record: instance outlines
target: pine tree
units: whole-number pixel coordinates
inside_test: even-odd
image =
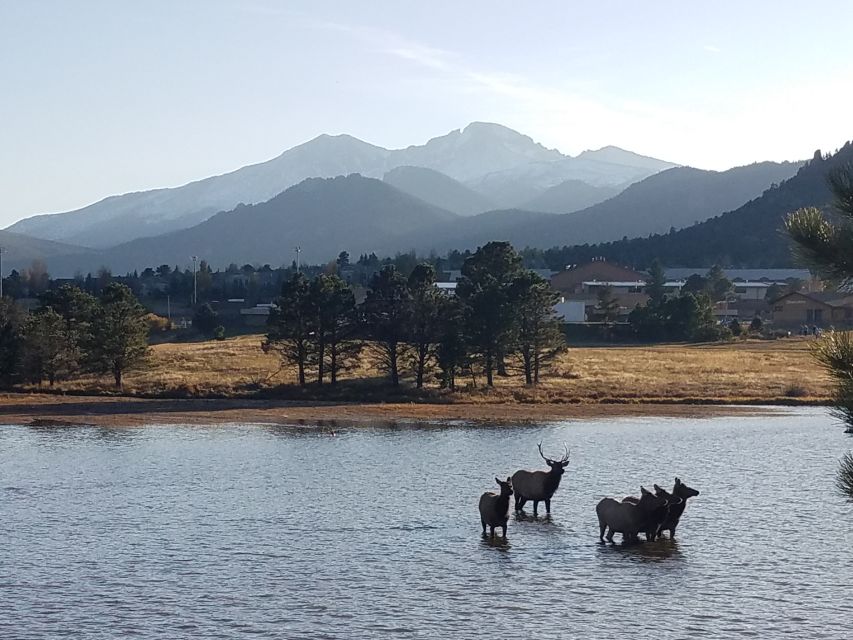
[[[516,347],[521,359],[526,384],[538,384],[543,369],[564,349],[564,339],[554,309],[558,297],[547,282],[530,270],[517,278],[514,283],[513,300],[517,330]]]
[[[415,267],[410,275],[408,281],[412,307],[408,332],[408,339],[413,351],[413,362],[417,388],[422,388],[426,371],[434,355],[434,346],[438,340],[440,300],[441,294],[435,286],[435,268],[426,262]]]
[[[462,279],[458,282],[456,292],[462,303],[466,307],[467,333],[469,346],[482,360],[488,386],[494,386],[493,376],[501,357],[510,352],[514,340],[516,327],[513,310],[512,283],[523,271],[521,258],[508,242],[489,242],[464,261],[462,269]]]
[[[355,337],[357,326],[356,306],[353,293],[345,281],[338,276],[321,274],[311,282],[311,295],[317,314],[315,337],[315,346],[317,354],[318,383],[322,385],[327,370],[332,386],[337,383],[339,373],[354,365],[362,345]]]
[[[312,334],[316,327],[317,314],[309,283],[301,273],[294,273],[292,277],[283,283],[281,293],[276,306],[271,312],[268,321],[268,332],[261,348],[266,352],[273,351],[278,353],[283,363],[297,366],[299,386],[306,386],[306,369],[314,361],[315,351],[312,341]]]
[[[406,280],[393,265],[386,265],[371,278],[366,298],[362,306],[362,313],[367,334],[374,340],[380,356],[380,365],[388,372],[392,386],[399,386],[400,357],[406,345],[406,332],[411,312],[411,299]]]
[[[98,371],[112,373],[117,388],[121,387],[124,373],[144,362],[148,351],[147,341],[149,328],[144,316],[146,312],[128,286],[111,281],[102,291],[93,322],[93,336],[91,356],[93,362]]]
[[[66,378],[78,369],[81,354],[75,338],[68,329],[62,316],[49,307],[29,316],[22,327],[22,355],[24,378],[40,384],[46,378],[52,387],[56,381]]]

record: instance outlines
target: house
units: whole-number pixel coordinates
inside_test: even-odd
[[[564,295],[582,293],[584,283],[596,281],[617,282],[645,282],[646,275],[628,268],[602,260],[597,260],[583,265],[570,265],[564,270],[556,273],[550,279],[552,288]]]
[[[840,327],[850,327],[853,322],[853,296],[848,293],[840,292],[808,293],[792,292],[771,301],[773,325],[782,328],[798,328],[803,325],[812,326],[823,328],[831,326]]]
[[[240,315],[243,321],[246,326],[265,326],[272,310],[276,305],[273,303],[258,304],[254,307],[240,309]]]

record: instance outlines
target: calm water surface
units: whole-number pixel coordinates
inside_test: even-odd
[[[777,637],[850,638],[853,620],[853,507],[833,492],[837,460],[853,442],[822,410],[800,410],[773,417],[690,419],[640,418],[548,424],[512,428],[403,426],[319,429],[254,426],[199,427],[159,426],[133,429],[0,427],[0,637],[5,638],[444,638],[691,638]],[[686,509],[677,540],[627,547],[598,544],[594,506],[603,495],[624,496],[656,482],[670,488],[675,474],[702,492]],[[481,539],[477,504],[480,493],[520,467],[540,467],[535,445],[539,440],[557,457],[565,440],[572,451],[571,463],[553,503],[553,518],[510,522],[507,542],[492,544]]]

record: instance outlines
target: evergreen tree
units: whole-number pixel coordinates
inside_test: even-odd
[[[321,274],[311,282],[311,295],[317,314],[315,337],[318,373],[317,379],[319,384],[323,384],[327,370],[332,385],[336,385],[340,372],[354,365],[361,347],[360,341],[354,340],[357,326],[356,307],[353,292],[339,276]]]
[[[306,370],[313,360],[315,353],[311,337],[316,327],[316,307],[312,298],[309,283],[301,273],[294,273],[292,277],[283,283],[280,297],[268,320],[268,332],[262,346],[264,352],[273,351],[278,353],[283,363],[297,366],[299,386],[306,386]]]
[[[469,355],[463,329],[467,323],[466,318],[466,309],[456,296],[439,299],[438,306],[437,343],[435,349],[436,363],[440,372],[439,377],[441,387],[455,390],[457,377],[470,363]]]
[[[74,336],[70,333],[62,316],[49,307],[29,316],[24,323],[22,330],[23,369],[25,378],[39,384],[46,378],[52,387],[56,381],[66,378],[77,370],[80,358],[80,351]]]
[[[521,358],[526,384],[538,384],[543,368],[558,354],[564,349],[564,339],[554,309],[558,296],[551,288],[549,283],[530,270],[517,277],[514,283],[514,291],[512,297],[515,303],[515,317],[517,325],[517,349]]]
[[[93,324],[92,360],[98,371],[112,373],[117,388],[121,387],[124,373],[144,362],[148,349],[147,341],[149,328],[144,316],[146,312],[127,286],[116,282],[110,282],[102,291]]]
[[[732,283],[725,275],[722,269],[719,265],[715,265],[707,272],[705,283],[705,290],[711,298],[713,302],[725,300],[732,291]]]
[[[10,385],[14,379],[19,367],[21,354],[20,330],[24,320],[23,313],[14,301],[9,298],[0,298],[0,385]]]
[[[368,292],[362,307],[362,311],[367,333],[376,343],[380,356],[381,365],[388,372],[392,386],[399,386],[399,363],[401,354],[406,345],[406,332],[411,312],[411,300],[406,279],[393,265],[386,265],[371,278]]]
[[[649,269],[649,274],[646,283],[645,291],[649,297],[649,307],[658,307],[663,303],[665,294],[665,287],[666,279],[664,270],[659,260],[655,259],[652,263]]]
[[[408,341],[412,348],[414,355],[413,359],[417,388],[422,388],[426,371],[433,356],[434,346],[438,340],[439,327],[440,293],[435,285],[435,268],[429,263],[420,263],[410,274],[408,281],[412,307],[408,332]]]
[[[473,255],[466,259],[462,267],[462,277],[458,282],[456,292],[461,301],[467,308],[467,331],[469,346],[482,360],[488,386],[494,386],[493,378],[496,366],[503,355],[510,352],[514,340],[516,327],[512,301],[513,282],[523,271],[521,258],[508,242],[490,242],[477,250]]]
[[[198,332],[211,337],[219,322],[218,314],[209,303],[205,303],[197,308],[193,316],[193,326]]]

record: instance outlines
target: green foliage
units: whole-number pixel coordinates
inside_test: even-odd
[[[306,385],[306,369],[314,355],[311,335],[315,328],[316,314],[314,302],[311,295],[309,283],[301,273],[294,273],[291,278],[283,283],[280,296],[268,319],[268,332],[262,347],[265,352],[272,351],[277,352],[284,363],[298,365],[298,381],[301,386]]]
[[[612,323],[617,319],[619,310],[619,303],[613,294],[612,288],[608,285],[600,288],[597,293],[597,302],[595,308],[596,316],[607,325]]]
[[[14,381],[20,362],[21,353],[20,330],[24,320],[23,313],[13,300],[4,297],[0,299],[0,384],[9,385]]]
[[[732,335],[736,337],[740,336],[742,332],[742,328],[740,322],[736,319],[732,319],[729,324],[728,327]]]
[[[755,333],[760,332],[763,326],[763,323],[760,317],[756,315],[753,318],[749,326],[749,331]]]
[[[839,491],[853,501],[853,453],[849,452],[842,457],[836,481],[836,485]]]
[[[193,327],[200,333],[207,336],[213,336],[215,330],[219,324],[219,314],[214,310],[210,304],[206,303],[197,308],[193,316]]]
[[[457,297],[439,299],[438,308],[437,341],[435,348],[436,363],[439,370],[439,379],[442,388],[456,389],[456,381],[461,372],[470,366],[470,359],[468,347],[464,337],[463,329],[467,323],[466,318],[466,309]]]
[[[214,328],[212,334],[214,339],[220,341],[224,341],[226,337],[226,333],[224,325],[219,325]]]
[[[721,267],[716,263],[708,272],[706,276],[705,291],[711,298],[712,301],[718,301],[725,300],[732,291],[733,286],[731,281],[726,277]]]
[[[62,316],[49,307],[27,317],[22,328],[22,366],[24,379],[41,384],[45,378],[52,387],[55,382],[68,377],[78,369],[81,353],[74,335],[68,328]]]
[[[361,348],[361,342],[355,339],[357,324],[356,306],[353,293],[345,281],[336,275],[321,274],[311,282],[310,290],[311,302],[316,313],[316,328],[314,334],[314,340],[318,373],[317,378],[319,384],[323,384],[327,370],[332,384],[337,384],[339,373],[354,366]]]
[[[100,296],[92,327],[93,342],[90,355],[93,365],[98,371],[112,373],[117,388],[121,387],[124,372],[143,363],[147,354],[148,325],[145,319],[145,310],[126,285],[113,282],[107,285]]]
[[[697,295],[683,291],[677,296],[671,297],[658,305],[649,304],[645,306],[639,305],[629,314],[628,320],[638,338],[651,341],[664,339],[678,341],[711,341],[723,339],[732,336],[728,328],[718,326],[713,315],[713,307],[709,298],[704,292]]]
[[[651,306],[657,306],[663,303],[665,292],[665,287],[666,279],[663,267],[659,260],[655,259],[652,263],[648,272],[649,274],[646,283],[645,291],[650,298],[649,302]]]
[[[392,264],[383,268],[372,277],[362,309],[363,318],[368,336],[375,340],[379,350],[381,366],[388,372],[392,386],[399,386],[399,364],[401,353],[406,344],[407,328],[411,315],[411,298],[406,279]]]
[[[462,266],[462,276],[457,285],[456,293],[467,310],[467,320],[466,327],[469,346],[482,360],[488,386],[493,386],[493,375],[500,358],[511,351],[515,326],[512,293],[512,284],[523,272],[521,257],[508,242],[491,242],[481,247]]]
[[[526,384],[538,384],[543,370],[564,348],[564,339],[554,309],[558,296],[551,288],[549,283],[531,271],[522,272],[514,281],[511,297],[513,304],[517,335],[515,339],[515,348],[521,358]]]
[[[411,311],[408,332],[408,341],[412,349],[412,359],[417,388],[422,388],[425,375],[434,358],[434,348],[439,339],[441,293],[435,286],[436,276],[434,266],[422,262],[414,268],[408,279],[408,283],[411,299]]]

